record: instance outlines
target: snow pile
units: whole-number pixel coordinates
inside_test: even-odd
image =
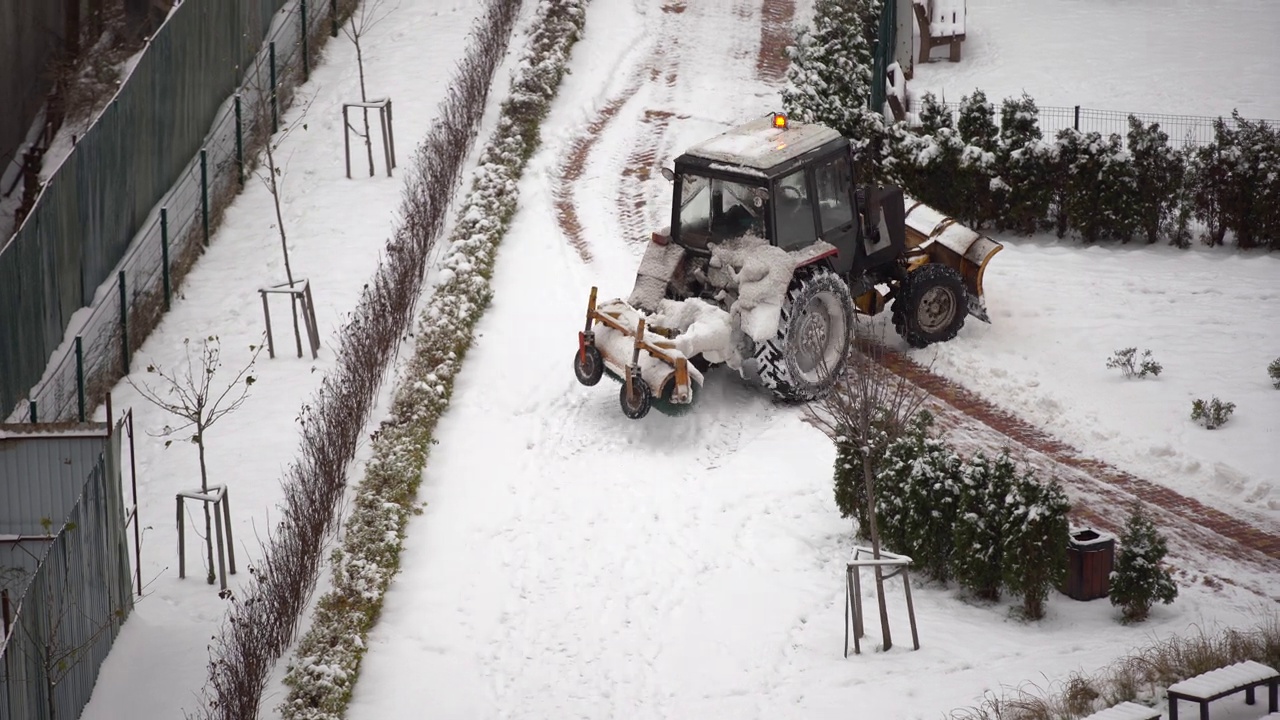
[[[723,309],[704,300],[695,298],[684,301],[663,300],[653,322],[680,332],[675,339],[676,346],[687,358],[701,355],[710,363],[725,363],[731,359],[732,336],[730,315]]]
[[[635,335],[622,333],[602,324],[595,324],[595,346],[600,350],[609,370],[619,377],[623,377],[634,353]],[[662,393],[675,368],[642,349],[636,360],[643,378],[655,395]],[[650,328],[669,328],[661,315],[646,316],[645,342],[662,349],[666,354],[674,359],[696,355],[698,350],[687,352],[679,345]],[[614,317],[623,327],[636,328],[643,314],[618,298],[599,305],[598,311]],[[703,375],[690,364],[688,368],[691,385],[700,385],[703,381]],[[685,304],[672,301],[663,301],[679,308]],[[681,312],[677,309],[677,315],[688,315]],[[676,321],[684,318],[672,316]],[[704,336],[714,334],[703,331]],[[698,301],[685,301],[691,304]]]
[[[708,275],[714,286],[726,288],[725,294],[735,293],[736,297],[730,305],[729,313],[731,321],[755,342],[766,342],[777,334],[782,304],[796,266],[795,256],[756,236],[748,234],[713,246]]]

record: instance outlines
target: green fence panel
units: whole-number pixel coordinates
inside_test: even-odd
[[[29,217],[0,253],[0,418],[9,414],[40,381],[60,345],[75,312],[91,304],[148,223],[152,223],[157,203],[184,181],[192,157],[197,154],[228,99],[251,73],[257,73],[257,55],[274,22],[296,25],[297,20],[277,11],[289,0],[187,0],[176,8],[154,37],[117,94],[48,181]],[[183,205],[191,205],[190,190],[183,188]],[[185,225],[174,232],[183,233],[187,219],[170,217]],[[158,265],[145,271],[159,278]],[[140,285],[135,294],[150,289]],[[57,418],[42,410],[49,421]]]

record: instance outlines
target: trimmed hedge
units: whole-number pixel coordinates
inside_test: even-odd
[[[497,249],[517,208],[516,186],[528,160],[539,144],[539,127],[566,71],[570,50],[583,30],[586,0],[541,0],[531,27],[529,41],[513,76],[509,98],[502,106],[498,126],[482,154],[472,187],[458,212],[459,221],[442,264],[442,279],[429,305],[421,314],[416,348],[396,392],[390,416],[376,433],[371,461],[356,495],[356,505],[346,525],[346,538],[333,555],[333,589],[320,599],[312,628],[300,642],[285,680],[291,691],[279,710],[288,720],[334,720],[343,717],[358,675],[368,633],[378,618],[386,592],[399,567],[399,556],[436,425],[448,407],[457,373],[472,342],[475,329],[492,296],[491,280]]]
[[[1238,248],[1280,249],[1280,132],[1263,121],[1249,121],[1234,113],[1232,125],[1218,118],[1213,142],[1197,148],[1173,149],[1158,123],[1146,124],[1130,115],[1127,136],[1063,129],[1050,141],[1042,140],[1035,101],[1025,95],[1002,102],[998,132],[992,107],[979,90],[962,101],[958,122],[952,127],[950,115],[930,93],[923,98],[920,127],[888,122],[868,112],[857,125],[864,152],[859,164],[870,179],[901,184],[910,194],[976,228],[991,227],[1026,234],[1053,229],[1060,238],[1070,233],[1088,243],[1107,241],[1155,243],[1162,240],[1179,247],[1188,247],[1193,237],[1191,220],[1198,221],[1202,243],[1223,246],[1229,232]]]

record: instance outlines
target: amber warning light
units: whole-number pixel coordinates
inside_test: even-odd
[[[780,129],[787,129],[787,118],[785,114],[781,113],[773,113],[773,127]]]

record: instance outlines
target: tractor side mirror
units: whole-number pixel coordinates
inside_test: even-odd
[[[666,167],[662,167],[660,171],[662,176],[669,182],[674,182],[675,177],[674,172],[670,169]]]

